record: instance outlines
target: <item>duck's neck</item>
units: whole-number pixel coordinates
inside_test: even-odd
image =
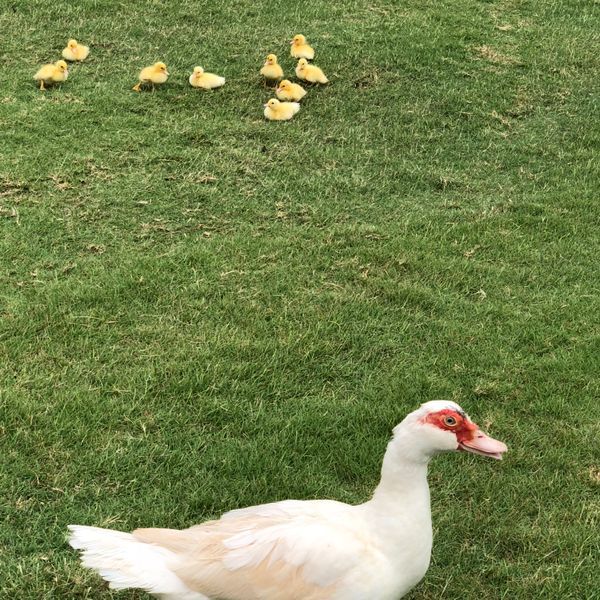
[[[396,428],[394,437],[388,445],[383,462],[380,482],[370,500],[362,506],[363,514],[377,547],[389,561],[396,573],[393,582],[395,597],[401,597],[421,579],[429,566],[432,544],[432,529],[429,490],[427,480],[427,466],[432,455],[431,450],[423,446],[423,441],[414,429],[407,423],[402,423]]]
[[[368,503],[372,509],[382,514],[416,513],[429,519],[430,509],[429,490],[427,480],[427,469],[431,455],[421,448],[411,429],[400,425],[395,433],[394,438],[388,445],[383,462],[380,482],[375,491],[372,498]]]

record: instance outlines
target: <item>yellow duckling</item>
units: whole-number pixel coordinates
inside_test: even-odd
[[[189,78],[190,85],[197,88],[212,89],[220,87],[225,84],[225,78],[211,73],[206,73],[202,67],[196,66]]]
[[[266,57],[266,61],[260,71],[260,74],[268,80],[281,80],[284,76],[283,71],[281,67],[278,63],[278,60],[276,54],[270,54]]]
[[[40,83],[40,90],[45,90],[45,84],[49,85],[65,81],[68,76],[68,65],[64,60],[60,60],[52,64],[48,64],[44,65],[38,70],[34,76],[34,80],[39,81]]]
[[[78,43],[75,39],[70,39],[67,44],[67,46],[63,49],[62,54],[63,58],[69,61],[82,61],[86,59],[89,53],[89,47]]]
[[[135,85],[132,89],[137,92],[141,92],[141,86],[146,83],[150,83],[154,91],[155,84],[165,83],[169,75],[165,63],[161,62],[157,62],[153,65],[142,69],[139,76],[139,83]]]
[[[306,94],[306,90],[299,85],[291,82],[287,79],[280,82],[276,90],[276,95],[279,100],[286,101],[290,101],[297,102],[301,100]]]
[[[315,52],[313,48],[308,44],[304,35],[299,34],[294,36],[294,37],[290,43],[291,45],[291,56],[294,58],[304,58],[310,60],[314,59]]]
[[[272,98],[264,106],[264,115],[269,120],[290,120],[300,109],[300,104],[296,102],[280,102],[279,100]]]
[[[328,79],[320,68],[307,62],[306,58],[301,58],[298,62],[295,71],[298,78],[312,83],[319,83],[324,84],[328,83]]]

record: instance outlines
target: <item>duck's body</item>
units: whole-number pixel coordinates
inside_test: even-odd
[[[269,120],[291,120],[295,114],[297,114],[300,109],[299,103],[295,102],[282,102],[276,99],[270,99],[264,106],[264,116]]]
[[[57,83],[64,82],[68,77],[68,65],[64,60],[60,60],[55,63],[43,65],[36,73],[34,76],[34,80],[40,82],[40,90],[45,90],[45,85],[51,85]]]
[[[136,586],[136,575],[144,570],[134,562],[153,544],[165,552],[165,564],[177,565],[172,572],[184,585],[178,595],[172,595],[173,600],[188,599],[184,594],[197,593],[188,598],[225,598],[247,600],[397,600],[420,580],[427,570],[431,547],[431,523],[428,509],[423,517],[425,524],[412,520],[403,524],[403,538],[416,536],[423,549],[417,553],[412,542],[407,549],[384,540],[374,533],[381,520],[365,505],[353,506],[329,500],[306,501],[289,500],[226,513],[221,519],[186,530],[141,529],[114,538],[111,542],[100,542],[106,530],[88,527],[74,527],[71,543],[76,547],[102,546],[106,555],[113,554],[119,566],[131,564],[131,572],[109,580],[114,588]],[[83,560],[86,566],[106,571],[106,558],[88,554]],[[206,555],[212,556],[218,563],[199,569],[197,560]],[[165,575],[158,570],[154,572],[160,578],[153,592],[160,594]],[[398,565],[402,566],[402,577],[398,577]],[[126,541],[130,548],[121,544]]]
[[[481,433],[454,403],[439,403],[426,404],[410,415],[396,428],[384,458],[381,481],[370,501],[354,506],[330,500],[304,501],[290,500],[231,511],[222,517],[182,531],[165,529],[139,529],[130,534],[91,527],[71,526],[71,546],[82,550],[83,564],[97,570],[115,588],[139,587],[164,600],[318,600],[398,600],[421,580],[429,565],[432,541],[432,533],[426,465],[433,454],[443,450],[468,449],[498,458],[507,447]],[[450,413],[453,419],[465,418],[465,437],[461,441],[458,427],[451,435],[448,428],[427,420],[431,416],[446,419]]]
[[[295,71],[298,78],[311,83],[316,83],[325,84],[329,82],[323,71],[315,65],[309,64],[305,58],[301,58],[298,62]]]
[[[266,58],[266,60],[263,66],[260,71],[260,74],[268,81],[278,81],[284,77],[283,69],[278,62],[277,56],[273,54],[269,54]]]
[[[195,67],[193,73],[190,75],[189,80],[190,85],[197,88],[208,89],[214,89],[223,86],[225,83],[225,78],[212,73],[205,72],[202,67]]]
[[[73,62],[85,60],[89,54],[89,47],[78,43],[75,39],[69,39],[66,47],[62,50],[62,55],[65,60]]]
[[[279,100],[289,102],[298,102],[307,94],[306,90],[299,85],[288,80],[282,80],[279,84],[276,90],[276,95]]]
[[[143,68],[139,75],[139,82],[133,88],[134,91],[140,92],[142,84],[150,84],[154,90],[155,85],[163,84],[167,81],[169,74],[165,63],[162,62],[158,62],[153,65]]]
[[[314,59],[315,52],[313,48],[308,44],[304,35],[299,34],[294,37],[290,43],[291,45],[291,56],[298,59],[303,58],[310,60]]]

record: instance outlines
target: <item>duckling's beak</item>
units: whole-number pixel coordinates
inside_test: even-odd
[[[262,105],[264,106],[262,107],[267,108],[268,106],[268,104],[266,103]]]
[[[290,45],[294,45],[295,43],[295,42],[293,39],[290,43]]]

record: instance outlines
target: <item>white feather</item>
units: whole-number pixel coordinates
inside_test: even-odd
[[[161,547],[140,542],[128,533],[87,526],[69,525],[71,534],[69,542],[72,547],[81,551],[81,559],[84,566],[96,570],[102,578],[109,582],[109,587],[115,589],[138,588],[167,599],[170,597],[182,600],[208,600],[205,596],[191,590],[177,577],[170,567],[179,560],[175,554]]]

